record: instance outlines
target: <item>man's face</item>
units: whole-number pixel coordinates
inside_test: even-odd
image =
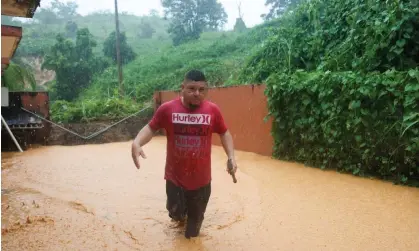
[[[206,82],[202,81],[189,81],[182,84],[182,93],[184,101],[184,103],[190,107],[190,108],[194,108],[199,106],[206,96],[207,92],[207,86]]]

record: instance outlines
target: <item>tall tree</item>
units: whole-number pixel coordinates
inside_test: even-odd
[[[56,80],[57,98],[70,101],[76,98],[82,89],[86,88],[89,85],[94,73],[98,71],[98,66],[100,62],[93,54],[93,48],[97,45],[91,34],[87,28],[77,30],[76,42],[66,39],[62,34],[58,34],[56,38],[56,42],[46,55],[42,68],[56,71]]]
[[[76,23],[73,21],[68,21],[66,24],[65,28],[66,36],[69,38],[75,38],[77,34],[78,27],[77,23]]]
[[[120,32],[120,48],[121,62],[122,64],[126,64],[130,62],[135,59],[136,55],[132,48],[128,45],[126,36],[125,32]],[[106,57],[110,58],[115,62],[117,61],[116,48],[116,33],[114,30],[106,39],[103,46],[103,52]]]
[[[64,20],[70,20],[78,15],[77,13],[78,5],[75,1],[69,1],[64,3],[64,2],[58,0],[54,0],[51,4],[51,7],[53,11],[57,14],[57,16]]]
[[[266,20],[270,20],[279,16],[283,14],[288,8],[297,6],[299,4],[304,0],[266,0],[265,5],[266,6],[270,6],[270,10],[268,14],[261,16]]]
[[[151,38],[156,31],[156,29],[152,27],[152,26],[149,21],[144,20],[144,19],[145,18],[141,19],[139,26],[139,30],[138,37],[141,38]]]
[[[176,45],[192,40],[198,39],[204,30],[216,30],[226,23],[227,19],[227,15],[221,3],[216,0],[161,0],[164,10],[165,17],[171,20],[168,31],[172,36],[173,44]]]

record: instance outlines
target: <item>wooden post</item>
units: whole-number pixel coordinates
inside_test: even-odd
[[[123,83],[123,76],[121,63],[120,46],[120,41],[119,34],[120,36],[119,26],[118,9],[117,4],[117,0],[115,0],[115,16],[116,34],[116,47],[117,59],[119,78],[119,88],[120,96],[124,96]]]

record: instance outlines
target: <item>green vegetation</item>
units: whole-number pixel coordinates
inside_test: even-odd
[[[121,99],[118,93],[118,71],[115,63],[114,46],[114,13],[102,12],[81,16],[76,13],[77,5],[71,2],[65,4],[55,1],[52,7],[40,9],[35,15],[33,23],[20,24],[3,16],[4,21],[23,26],[26,35],[22,40],[15,59],[25,57],[43,57],[42,69],[53,69],[56,74],[55,79],[48,81],[43,87],[48,88],[52,102],[52,118],[59,122],[71,122],[107,117],[117,118],[128,115],[128,109],[120,109],[115,106],[115,110],[102,114],[102,110],[90,104],[95,102],[106,103],[118,100],[128,107],[136,106],[141,107],[143,103],[150,100],[154,91],[158,90],[178,88],[184,73],[191,68],[199,68],[205,71],[212,86],[227,84],[236,84],[235,80],[245,58],[251,54],[257,46],[266,36],[265,25],[258,29],[246,31],[244,22],[238,25],[237,32],[217,32],[219,25],[225,22],[225,13],[220,4],[212,0],[207,2],[210,13],[206,15],[204,9],[190,7],[189,12],[199,14],[207,20],[196,19],[195,25],[199,30],[192,31],[195,35],[177,44],[174,40],[173,26],[181,19],[180,11],[172,6],[175,2],[166,1],[166,14],[175,18],[165,19],[152,12],[147,16],[139,17],[120,12],[122,58],[124,65],[123,69],[125,98]],[[64,12],[69,14],[61,16]]]
[[[207,33],[197,41],[162,50],[158,55],[139,55],[140,59],[138,59],[124,67],[124,85],[125,93],[138,101],[142,101],[149,100],[156,90],[177,89],[186,71],[195,68],[200,68],[207,74],[210,86],[216,86],[221,85],[227,81],[233,81],[235,74],[241,66],[243,56],[249,53],[254,43],[257,43],[257,39],[247,43],[236,43],[241,39],[245,39],[245,35],[239,36],[234,33],[227,33],[223,34],[213,33]],[[106,97],[118,89],[118,73],[116,67],[112,67],[107,69],[97,78],[92,83],[90,88],[84,93],[83,97],[95,97],[97,98]]]
[[[132,48],[127,44],[127,42],[125,32],[120,32],[120,39],[119,37],[120,44],[119,49],[120,47],[120,54],[122,55],[122,59],[121,64],[126,64],[130,62],[135,59],[136,55]],[[105,41],[104,44],[103,48],[103,52],[105,56],[112,59],[113,63],[117,63],[116,42],[116,32],[112,32]]]
[[[419,131],[418,127],[419,117],[418,107],[419,91],[419,70],[404,72],[390,70],[384,73],[374,72],[363,74],[351,71],[343,72],[324,72],[320,71],[310,72],[299,71],[292,74],[276,74],[269,79],[267,92],[271,114],[275,120],[273,132],[275,143],[275,157],[287,160],[302,162],[311,166],[316,166],[324,168],[336,168],[341,171],[346,171],[358,175],[376,175],[386,178],[396,178],[398,182],[405,182],[418,175]]]
[[[2,77],[2,82],[6,88],[7,87],[10,91],[34,91],[38,89],[33,74],[29,69],[31,68],[27,67],[23,67],[18,64],[16,64],[12,62],[9,66],[5,71],[3,76]]]
[[[85,122],[101,120],[102,121],[120,119],[122,114],[125,116],[133,114],[146,107],[147,103],[139,104],[127,98],[121,98],[115,95],[108,98],[94,99],[83,99],[76,103],[61,100],[54,102],[54,104],[51,108],[51,112],[54,116],[54,120],[64,122],[70,121]],[[151,109],[148,113],[142,113],[145,114],[150,114]]]
[[[331,0],[325,1],[313,0],[308,3],[300,5],[293,13],[288,13],[278,20],[275,35],[270,37],[265,46],[248,60],[239,77],[242,82],[266,82],[270,114],[274,119],[275,158],[297,161],[320,167],[333,167],[341,171],[350,172],[356,175],[375,175],[405,183],[412,179],[419,180],[419,33],[416,28],[419,24],[419,6],[409,1],[393,1]]]
[[[78,7],[74,2],[68,2],[64,4],[57,1],[52,1],[59,3],[48,8],[44,7],[38,9],[33,18],[22,23],[18,20],[6,16],[2,16],[2,24],[20,26],[24,29],[24,34],[21,42],[16,52],[16,57],[41,56],[43,57],[55,43],[55,39],[57,34],[61,33],[65,38],[74,40],[77,29],[87,28],[98,45],[93,52],[101,54],[103,50],[103,46],[106,39],[111,33],[115,31],[115,17],[113,12],[100,11],[84,16],[79,15],[76,11]],[[170,45],[171,41],[167,30],[169,23],[153,11],[147,16],[137,16],[125,13],[119,13],[120,25],[120,33],[125,32],[128,44],[132,46],[135,52],[140,54],[149,52],[163,46]],[[152,29],[152,38],[148,33],[146,26]],[[64,15],[61,13],[68,13]]]
[[[121,13],[121,30],[127,40],[123,44],[124,97],[119,96],[118,73],[113,54],[114,18],[113,13],[96,13],[83,17],[72,11],[73,5],[59,5],[38,14],[37,23],[24,25],[26,35],[19,49],[18,57],[41,56],[45,58],[44,66],[57,71],[56,79],[47,83],[53,99],[52,112],[54,120],[63,122],[114,119],[128,115],[146,106],[156,90],[177,89],[185,71],[195,68],[202,69],[208,77],[211,86],[257,83],[266,83],[270,115],[275,120],[272,134],[275,140],[274,157],[304,163],[323,168],[333,167],[342,171],[364,176],[371,175],[406,183],[419,179],[419,30],[419,7],[416,1],[401,0],[393,1],[365,0],[321,0],[301,1],[267,0],[265,4],[273,6],[262,24],[249,30],[239,17],[234,31],[222,32],[217,30],[225,18],[222,9],[216,2],[208,0],[208,9],[181,6],[188,1],[166,0],[165,5],[168,21],[153,12],[144,18]],[[206,21],[200,19],[188,20],[186,13],[201,13]],[[196,26],[186,27],[181,24],[194,21]],[[55,19],[57,24],[47,25],[45,20]],[[63,9],[70,14],[65,17],[58,15]]]
[[[136,101],[131,97],[122,98],[112,89],[108,89],[98,97],[94,96],[89,97],[84,93],[91,93],[92,83],[101,78],[101,73],[115,69],[112,48],[114,44],[111,38],[115,36],[115,17],[113,12],[96,12],[83,17],[76,12],[78,6],[73,2],[62,3],[54,0],[51,7],[38,9],[33,19],[23,23],[18,20],[2,15],[2,24],[19,26],[23,27],[24,35],[10,66],[6,71],[2,79],[12,90],[26,90],[47,89],[50,95],[52,119],[57,122],[67,122],[84,121],[98,119],[115,119],[123,117],[141,108],[144,104]],[[134,59],[135,55],[146,56],[171,46],[171,40],[167,30],[169,22],[158,15],[155,11],[151,11],[149,15],[140,17],[124,13],[119,14],[123,48],[121,52],[125,64]],[[55,71],[55,79],[42,79],[44,70],[50,69]],[[37,77],[46,83],[42,85],[33,81]],[[33,63],[38,58],[40,62],[38,70]]]
[[[59,34],[56,39],[56,43],[52,47],[49,52],[45,57],[42,67],[43,68],[56,71],[56,81],[52,88],[55,88],[55,98],[71,101],[78,97],[80,92],[89,85],[95,72],[99,72],[107,66],[106,61],[96,57],[93,53],[93,47],[97,46],[88,29],[85,28],[77,31],[77,37],[74,44],[72,40],[67,40]]]

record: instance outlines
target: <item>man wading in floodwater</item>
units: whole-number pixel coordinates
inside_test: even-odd
[[[134,140],[132,147],[132,157],[137,168],[140,169],[139,156],[145,157],[142,147],[150,141],[156,131],[162,128],[166,130],[167,138],[167,151],[165,173],[167,201],[166,207],[172,219],[182,222],[187,218],[185,237],[189,238],[198,236],[204,219],[204,215],[211,192],[211,145],[212,133],[218,133],[225,151],[234,168],[230,174],[235,174],[237,167],[234,154],[232,137],[227,128],[218,106],[211,102],[204,100],[207,93],[207,83],[204,75],[201,71],[193,70],[187,73],[181,86],[181,97],[162,104],[157,110],[149,124],[142,128]]]

